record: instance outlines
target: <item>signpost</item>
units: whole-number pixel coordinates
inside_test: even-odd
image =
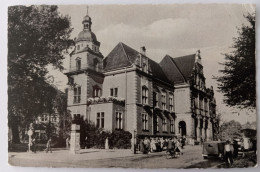
[[[28,148],[28,152],[31,152],[32,138],[31,138],[33,134],[33,125],[31,122],[29,129],[27,133],[29,137]]]

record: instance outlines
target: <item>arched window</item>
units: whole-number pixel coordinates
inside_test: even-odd
[[[76,60],[76,70],[80,70],[81,68],[81,60],[82,59],[78,58]]]

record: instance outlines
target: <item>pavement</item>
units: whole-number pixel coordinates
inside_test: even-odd
[[[167,160],[165,155],[165,151],[146,154],[132,154],[131,149],[112,149],[108,150],[100,149],[84,149],[80,150],[78,154],[74,154],[67,150],[56,150],[51,153],[39,152],[35,153],[23,152],[11,152],[8,154],[9,158],[9,164],[14,166],[41,167],[82,167],[107,168],[111,167],[132,168],[207,168],[215,166],[220,163],[219,160],[203,160],[201,154],[202,150],[201,146],[186,146],[183,150],[183,154],[178,158],[171,159]]]
[[[47,153],[43,151],[37,152],[36,153],[30,152],[10,152],[8,155],[9,159],[13,158],[20,159],[29,159],[45,161],[66,162],[70,162],[74,160],[76,161],[81,160],[92,160],[112,158],[135,156],[131,151],[130,149],[112,149],[108,150],[100,149],[82,149],[76,154],[68,150],[62,149],[58,150],[54,150],[51,154],[50,152]]]

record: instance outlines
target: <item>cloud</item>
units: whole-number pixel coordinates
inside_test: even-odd
[[[101,50],[105,50],[104,55],[108,54],[107,50],[109,49],[111,51],[113,47],[119,42],[129,43],[130,46],[140,46],[144,45],[150,48],[156,48],[160,47],[162,49],[173,47],[175,47],[168,43],[173,42],[179,42],[183,37],[186,32],[185,28],[189,28],[190,22],[186,19],[176,19],[168,18],[166,19],[158,20],[148,25],[142,27],[138,27],[121,23],[109,26],[103,29],[96,32],[98,38],[101,43],[106,43],[105,45],[101,46]]]

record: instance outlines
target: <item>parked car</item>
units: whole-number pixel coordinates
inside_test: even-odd
[[[222,159],[224,154],[224,148],[225,142],[219,141],[210,141],[208,142],[204,142],[203,145],[202,155],[204,159],[207,159],[209,157],[217,157]]]

